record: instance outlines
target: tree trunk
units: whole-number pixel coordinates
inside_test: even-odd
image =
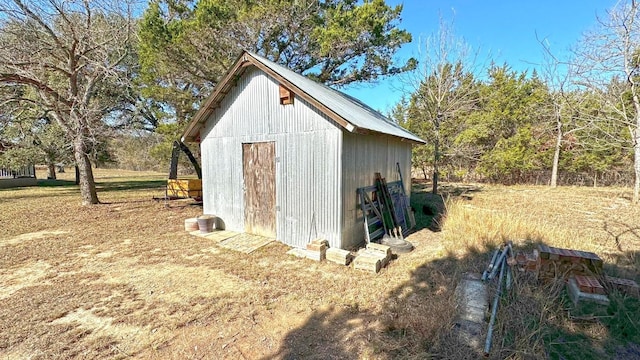
[[[439,154],[439,139],[437,135],[434,142],[434,154],[433,175],[433,182],[432,193],[434,194],[438,194],[438,184],[439,172],[438,168]]]
[[[636,84],[632,82],[631,90],[633,94],[632,98],[635,112],[635,128],[631,132],[632,139],[634,152],[634,173],[635,177],[632,204],[638,204],[640,197],[640,98],[636,91]],[[636,6],[635,1],[633,4],[634,8]]]
[[[98,204],[99,202],[97,195],[96,188],[91,165],[86,149],[86,145],[82,136],[78,136],[74,141],[74,154],[79,174],[79,182],[82,200],[82,205],[87,205]]]
[[[640,113],[638,119],[638,124],[634,132],[634,162],[635,178],[633,194],[633,203],[638,204],[640,197]]]
[[[554,154],[552,166],[551,180],[550,185],[552,188],[556,188],[557,186],[558,171],[560,154],[563,134],[562,133],[562,123],[560,120],[560,115],[557,109],[558,113],[556,114],[557,128],[556,130],[557,132]]]
[[[48,171],[47,175],[47,179],[55,180],[56,178],[56,170],[54,162],[54,158],[48,154],[47,154],[45,159],[47,164]]]

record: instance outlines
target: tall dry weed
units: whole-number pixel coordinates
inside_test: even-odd
[[[519,207],[506,209],[498,207],[494,208],[477,207],[463,200],[457,200],[448,199],[446,203],[447,212],[443,222],[445,248],[450,252],[473,251],[483,252],[495,248],[508,241],[512,241],[515,245],[527,248],[539,243],[543,243],[554,246],[568,248],[575,248],[588,251],[597,251],[601,249],[600,242],[592,236],[577,236],[571,228],[562,226],[549,221],[544,217],[537,216],[531,213],[526,203]]]

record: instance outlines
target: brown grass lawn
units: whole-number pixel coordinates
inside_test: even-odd
[[[444,204],[425,192],[426,184],[416,184],[413,197],[420,229],[408,238],[417,247],[411,254],[402,255],[376,275],[333,264],[298,259],[285,254],[289,247],[275,242],[249,255],[220,248],[205,239],[183,232],[184,219],[198,215],[202,209],[189,201],[154,201],[163,195],[164,174],[97,169],[96,174],[102,205],[82,208],[77,187],[66,179],[46,182],[35,188],[0,190],[0,358],[16,359],[73,358],[230,359],[360,359],[430,358],[453,359],[474,358],[453,336],[452,327],[455,311],[453,292],[463,271],[481,272],[494,246],[509,238],[521,249],[532,249],[538,242],[596,252],[606,260],[608,271],[639,280],[640,208],[629,204],[630,189],[615,189],[476,186],[446,186]],[[639,301],[614,294],[610,308],[572,308],[558,284],[538,285],[530,275],[518,274],[514,291],[503,298],[491,358],[512,358],[640,358]],[[438,225],[421,212],[424,204],[448,211]]]

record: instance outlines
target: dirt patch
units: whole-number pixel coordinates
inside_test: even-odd
[[[3,289],[0,293],[0,300],[9,297],[17,291],[21,289],[35,285],[42,282],[45,277],[49,274],[52,267],[49,263],[42,261],[37,261],[26,266],[22,266],[15,269],[4,269],[0,270],[0,283]]]
[[[220,297],[230,294],[241,296],[243,292],[247,291],[248,287],[243,281],[227,274],[220,270],[203,267],[192,267],[174,264],[133,266],[123,264],[114,266],[115,270],[105,274],[104,278],[96,281],[111,284],[126,284],[133,287],[145,296],[156,298],[166,302],[180,302],[195,297]]]
[[[94,340],[105,337],[109,337],[118,339],[118,349],[124,353],[131,353],[148,345],[150,329],[130,325],[121,323],[114,323],[115,318],[97,316],[90,310],[79,308],[58,319],[51,322],[51,325],[71,325],[88,332],[87,340]]]
[[[45,230],[36,232],[22,234],[18,236],[5,240],[0,240],[0,246],[13,245],[19,244],[25,241],[36,240],[42,239],[47,237],[65,234],[69,233],[66,231],[58,230],[48,231],[50,230]]]

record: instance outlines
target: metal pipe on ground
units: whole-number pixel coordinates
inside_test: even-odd
[[[504,263],[506,263],[506,289],[509,290],[511,289],[512,285],[512,271],[511,267],[507,262],[505,259]]]
[[[498,259],[496,264],[490,273],[487,278],[489,280],[493,279],[497,273],[498,269],[498,265],[502,263],[506,256],[506,253],[509,251],[510,245],[506,245],[503,250]]]
[[[499,249],[496,249],[493,253],[491,260],[488,265],[484,272],[483,272],[481,280],[484,281],[486,280],[489,273],[493,268],[494,267],[494,263],[496,260],[497,256],[499,252]]]
[[[498,285],[496,293],[494,300],[488,329],[486,343],[485,341],[484,355],[488,357],[491,346],[493,329],[495,322],[499,300],[501,295],[502,283],[503,277],[506,261],[503,260],[500,265],[500,272],[498,281]]]

